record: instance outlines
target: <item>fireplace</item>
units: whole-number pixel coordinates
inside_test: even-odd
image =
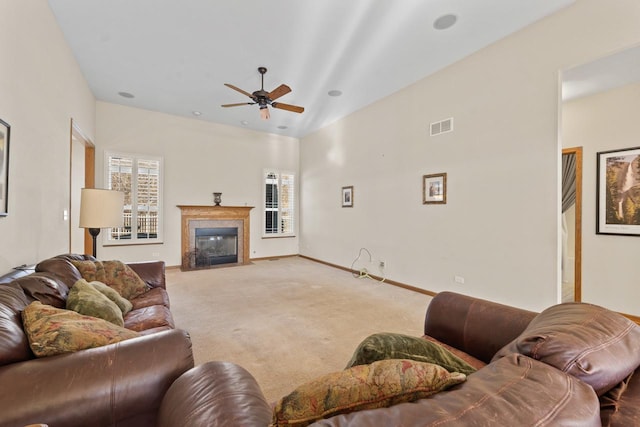
[[[238,228],[230,227],[224,227],[220,228],[195,228],[195,267],[199,268],[222,264],[234,263],[238,263]]]
[[[249,234],[250,228],[250,222],[249,213],[252,208],[247,206],[239,207],[179,205],[181,211],[182,269],[188,270],[250,264]]]

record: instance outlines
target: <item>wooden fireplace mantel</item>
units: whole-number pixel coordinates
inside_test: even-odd
[[[189,240],[190,232],[190,221],[197,220],[237,220],[242,221],[242,240],[243,244],[242,257],[242,264],[249,264],[250,260],[250,250],[249,246],[250,238],[250,212],[253,206],[228,206],[194,205],[176,205],[181,211],[181,246],[182,254],[190,252],[190,244]],[[189,269],[189,265],[184,265],[184,258],[183,260],[183,269]]]

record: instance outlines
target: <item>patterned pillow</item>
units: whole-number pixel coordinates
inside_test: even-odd
[[[32,351],[37,357],[52,356],[57,354],[74,352],[80,350],[103,346],[139,336],[136,332],[119,327],[105,320],[89,316],[84,316],[72,311],[48,306],[36,301],[25,308],[22,313],[22,320],[29,342]]]
[[[97,281],[93,281],[89,283],[89,284],[102,294],[115,303],[121,311],[123,316],[132,310],[133,306],[132,303],[120,295],[116,290],[101,282]]]
[[[128,300],[131,300],[147,291],[151,288],[140,278],[136,272],[123,262],[116,260],[112,261],[71,261],[79,270],[83,278],[89,282],[95,281],[99,281],[106,284],[117,291],[120,295]]]
[[[135,271],[121,261],[103,261],[103,264],[105,272],[105,283],[117,291],[121,295],[127,299],[130,300],[148,291],[150,288],[138,275]]]
[[[365,338],[356,349],[346,368],[371,363],[379,360],[392,359],[407,359],[436,364],[443,367],[450,372],[458,372],[468,375],[474,373],[476,369],[443,347],[437,344],[422,338],[393,333],[378,333]]]
[[[105,282],[105,275],[104,268],[101,262],[97,261],[86,260],[82,261],[78,260],[72,260],[71,263],[79,270],[80,274],[83,278],[89,282],[94,281],[98,281]]]
[[[320,419],[361,410],[380,408],[424,398],[464,381],[466,376],[460,373],[450,373],[445,369],[437,365],[409,360],[390,359],[375,362],[368,365],[361,365],[338,372],[328,374],[301,386],[277,402],[274,410],[271,427],[291,426],[296,427],[304,427]]]
[[[66,304],[66,308],[87,316],[91,316],[103,319],[121,327],[125,326],[122,313],[116,304],[92,286],[84,279],[79,279],[73,286],[69,292]]]

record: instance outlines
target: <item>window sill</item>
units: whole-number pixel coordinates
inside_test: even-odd
[[[132,242],[131,241],[127,242],[121,242],[113,243],[115,242],[103,243],[102,246],[105,247],[111,247],[130,246],[151,245],[162,245],[164,241],[158,240],[154,240],[156,241],[146,241],[142,242],[138,241]]]
[[[289,238],[295,238],[296,236],[297,235],[293,235],[287,234],[289,235],[264,235],[263,234],[262,239],[272,239]]]

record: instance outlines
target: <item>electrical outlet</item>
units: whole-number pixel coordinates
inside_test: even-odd
[[[383,269],[383,267],[384,269],[386,265],[385,261],[381,261],[383,260],[379,261],[379,268]]]
[[[464,277],[460,276],[454,276],[454,279],[456,283],[460,284],[464,284],[465,282],[465,281]]]
[[[160,254],[159,252],[153,252],[152,255],[152,257],[157,258],[159,258]]]

